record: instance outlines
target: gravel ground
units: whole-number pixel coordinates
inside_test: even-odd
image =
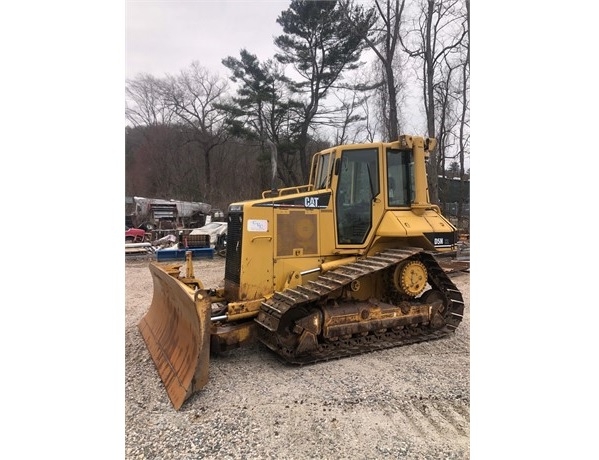
[[[470,274],[464,273],[450,275],[463,294],[466,306],[464,319],[454,335],[445,339],[375,352],[335,361],[300,367],[285,365],[261,343],[210,360],[210,380],[205,388],[186,401],[180,411],[174,411],[136,325],[150,306],[152,292],[152,282],[147,259],[132,259],[125,262],[126,297],[125,368],[125,454],[127,459],[397,459],[470,459],[470,309],[469,300]],[[194,271],[207,288],[219,286],[224,275],[224,258],[194,260]]]

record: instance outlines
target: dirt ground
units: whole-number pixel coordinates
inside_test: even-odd
[[[259,343],[210,360],[210,380],[205,388],[187,400],[178,412],[173,409],[136,325],[150,306],[153,282],[148,268],[150,259],[126,259],[125,408],[125,450],[127,459],[398,459],[470,459],[470,274],[461,272],[450,277],[463,294],[466,306],[464,318],[454,335],[440,340],[380,351],[334,361],[299,367],[282,364],[270,350]],[[224,276],[224,258],[216,257],[194,261],[195,276],[203,280],[205,287],[218,287]]]

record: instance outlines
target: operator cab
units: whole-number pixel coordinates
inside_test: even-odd
[[[318,156],[314,164],[312,184],[317,188],[330,188],[336,175],[335,211],[337,235],[337,245],[361,245],[365,244],[375,219],[373,215],[374,207],[384,199],[386,208],[409,208],[415,199],[414,170],[413,150],[392,148],[380,143],[378,147],[344,149],[337,156],[332,169],[332,159],[335,155],[335,150]],[[383,159],[379,154],[383,150]],[[381,190],[385,196],[381,197]],[[382,212],[380,205],[378,210]]]
[[[414,155],[411,148],[399,149],[396,143],[392,146],[387,143],[364,146],[339,147],[317,154],[313,159],[310,184],[312,190],[332,190],[334,197],[334,205],[337,245],[361,246],[366,244],[374,224],[382,215],[385,209],[410,208],[415,199]]]

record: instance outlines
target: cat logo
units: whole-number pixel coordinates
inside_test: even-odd
[[[316,208],[318,207],[318,203],[319,197],[305,197],[304,203],[305,207],[310,208]]]

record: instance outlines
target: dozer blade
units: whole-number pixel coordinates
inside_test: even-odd
[[[184,401],[208,382],[210,350],[210,322],[211,303],[207,292],[203,290],[196,291],[167,272],[157,264],[150,262],[150,270],[152,275],[154,288],[152,303],[148,311],[138,325],[140,331],[174,408],[178,411]]]

